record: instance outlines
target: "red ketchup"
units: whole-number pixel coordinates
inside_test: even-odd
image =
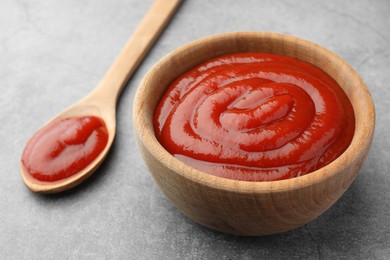
[[[327,165],[343,153],[351,142],[354,133],[355,125],[353,108],[347,96],[336,82],[322,70],[308,63],[284,56],[262,53],[237,53],[216,58],[199,65],[178,78],[170,85],[157,107],[154,116],[154,129],[157,138],[164,148],[178,159],[198,170],[218,176],[236,180],[253,181],[272,181],[286,179],[304,175]]]
[[[29,141],[24,149],[21,161],[23,165],[31,177],[39,181],[49,182],[53,182],[61,180],[71,176],[79,172],[88,166],[103,151],[107,144],[108,138],[107,128],[102,120],[93,116],[67,118],[53,121],[38,131]]]

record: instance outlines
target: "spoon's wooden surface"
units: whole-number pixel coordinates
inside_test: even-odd
[[[88,166],[78,173],[60,181],[52,182],[44,182],[33,179],[21,163],[21,171],[23,179],[28,188],[35,192],[46,193],[57,193],[71,188],[77,185],[90,176],[99,166],[106,156],[114,140],[116,128],[116,106],[117,100],[121,91],[143,58],[173,14],[181,0],[155,0],[140,24],[135,31],[114,63],[98,86],[87,96],[53,118],[49,122],[67,117],[96,116],[104,120],[108,131],[108,142],[105,148],[99,156]]]

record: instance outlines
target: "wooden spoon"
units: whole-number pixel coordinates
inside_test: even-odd
[[[50,120],[47,124],[55,120],[71,117],[92,116],[100,117],[105,122],[108,132],[108,142],[105,148],[95,160],[85,168],[78,173],[60,181],[52,182],[44,182],[33,179],[21,163],[21,173],[24,181],[28,188],[35,192],[46,193],[57,193],[71,188],[79,184],[93,173],[99,166],[107,155],[115,137],[116,123],[116,106],[117,100],[121,91],[143,58],[165,26],[176,9],[179,6],[180,0],[155,0],[140,24],[100,83],[91,93]]]

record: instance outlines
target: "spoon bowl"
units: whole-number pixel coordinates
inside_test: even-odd
[[[30,190],[41,193],[55,193],[67,190],[78,185],[90,176],[100,165],[108,154],[115,137],[116,127],[115,104],[110,106],[104,107],[103,103],[99,103],[99,102],[95,95],[90,95],[76,103],[53,118],[46,124],[66,118],[89,116],[94,116],[104,120],[108,135],[108,140],[104,149],[92,163],[77,173],[65,179],[52,182],[45,182],[39,181],[31,177],[25,166],[21,162],[21,169],[22,177],[25,183]]]

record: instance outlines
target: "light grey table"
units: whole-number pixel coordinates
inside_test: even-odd
[[[261,259],[339,259],[390,259],[390,112],[390,0],[309,1],[241,0],[185,1],[163,34],[130,81],[123,93],[118,106],[118,125],[116,141],[108,158],[92,178],[73,190],[53,196],[45,196],[32,193],[24,186],[19,173],[19,159],[25,143],[42,124],[93,89],[102,77],[150,5],[152,1],[128,0],[33,0],[0,0],[0,138],[1,142],[0,217],[0,259]],[[179,212],[160,192],[149,175],[136,147],[132,124],[132,109],[134,94],[142,77],[154,63],[164,55],[183,44],[201,37],[231,31],[272,31],[290,34],[313,41],[335,52],[351,64],[363,78],[371,91],[377,110],[377,124],[372,149],[357,179],[339,201],[320,217],[299,229],[269,237],[236,237],[215,232],[198,225]]]

